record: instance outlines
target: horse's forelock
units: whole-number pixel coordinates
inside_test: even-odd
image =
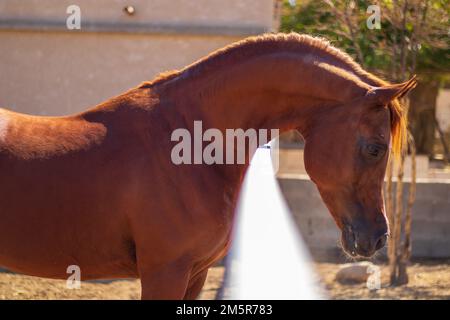
[[[398,157],[404,152],[404,148],[406,140],[407,134],[407,124],[406,115],[404,111],[404,107],[399,100],[395,99],[388,106],[390,111],[391,117],[391,128],[392,150],[393,154]]]

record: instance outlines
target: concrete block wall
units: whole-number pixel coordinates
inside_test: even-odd
[[[298,225],[302,235],[313,255],[320,260],[334,260],[344,256],[339,246],[340,232],[324,204],[314,184],[305,177],[286,177],[280,176],[278,180],[283,193]],[[412,212],[412,258],[450,258],[450,181],[439,181],[419,180],[417,184],[417,196]],[[405,189],[409,189],[409,183],[405,183]]]

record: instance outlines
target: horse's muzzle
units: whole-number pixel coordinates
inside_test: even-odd
[[[350,226],[346,226],[342,231],[341,243],[345,252],[354,257],[360,256],[363,257],[369,257],[373,256],[376,251],[384,247],[387,241],[388,237],[388,233],[386,228],[382,228],[373,232],[369,232],[366,230],[360,230],[353,228]]]

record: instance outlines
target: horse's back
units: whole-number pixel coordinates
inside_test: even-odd
[[[11,158],[27,160],[38,159],[47,159],[63,155],[68,153],[86,149],[101,142],[106,133],[106,129],[102,124],[89,122],[79,117],[74,116],[70,117],[48,117],[28,115],[14,112],[4,109],[0,109],[0,153],[4,156],[8,155]]]

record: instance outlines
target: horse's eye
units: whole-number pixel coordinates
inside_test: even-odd
[[[365,153],[367,156],[368,157],[372,159],[378,159],[382,157],[385,153],[386,149],[386,147],[381,145],[375,144],[367,144],[365,148]]]

